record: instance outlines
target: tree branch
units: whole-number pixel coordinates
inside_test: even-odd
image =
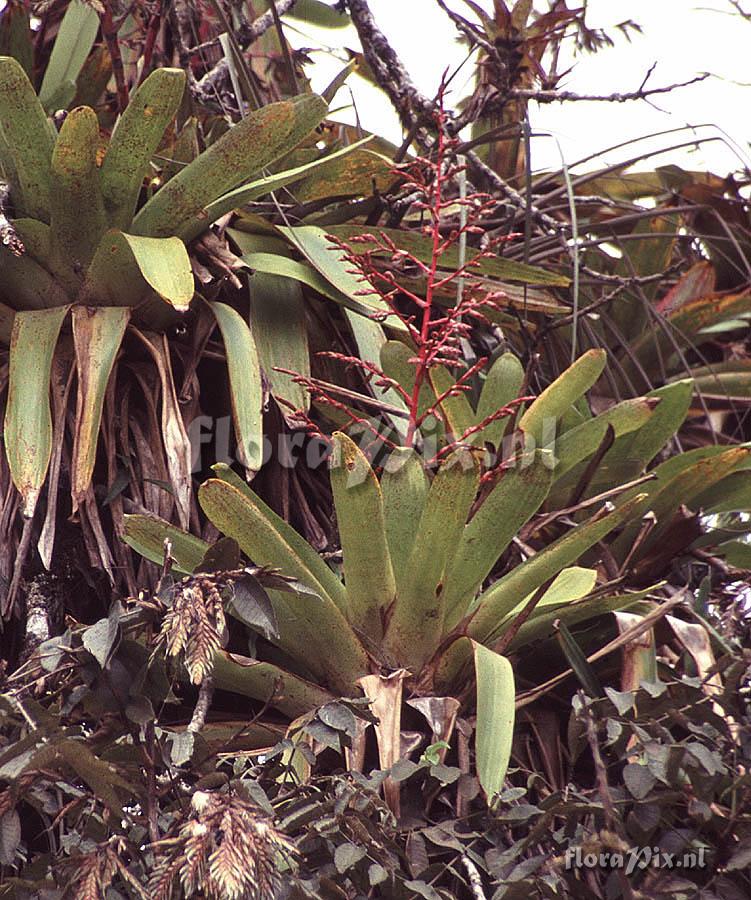
[[[709,77],[710,73],[704,73],[686,81],[651,89],[645,88],[645,83],[636,91],[624,93],[615,93],[607,95],[594,95],[580,94],[568,91],[523,89],[514,89],[510,91],[508,96],[512,99],[520,99],[531,100],[541,103],[568,102],[573,101],[602,102],[615,102],[619,103],[640,100],[644,100],[653,95],[668,93],[680,88],[689,86],[702,81]]]
[[[358,34],[365,58],[373,72],[377,82],[389,97],[407,131],[414,127],[415,121],[434,111],[436,105],[419,91],[401,61],[376,23],[366,0],[347,0],[350,14]]]
[[[250,23],[244,22],[237,30],[237,38],[241,48],[245,50],[266,32],[275,25],[275,18],[288,12],[294,7],[296,0],[277,0],[274,10],[270,9]],[[200,79],[192,87],[192,93],[197,102],[204,104],[210,104],[225,87],[228,82],[229,74],[228,65],[226,59],[222,58]],[[205,44],[200,47],[204,49],[209,45]]]

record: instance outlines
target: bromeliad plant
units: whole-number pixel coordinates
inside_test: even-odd
[[[191,452],[179,398],[189,386],[207,338],[217,326],[224,341],[239,459],[251,474],[262,463],[261,414],[263,392],[257,349],[247,322],[228,304],[197,299],[186,244],[235,207],[307,173],[317,162],[248,183],[249,178],[294,148],[325,117],[325,100],[312,93],[269,105],[249,114],[155,191],[160,179],[153,178],[144,203],[144,182],[156,152],[182,101],[186,74],[176,69],[157,69],[139,87],[103,149],[95,110],[84,106],[70,111],[57,134],[19,62],[9,56],[0,58],[0,166],[10,189],[11,210],[0,249],[0,340],[9,347],[8,390],[4,421],[4,442],[12,482],[21,494],[23,516],[30,523],[48,474],[50,502],[40,544],[42,559],[49,565],[54,541],[57,487],[66,441],[67,400],[74,371],[77,385],[70,466],[72,506],[90,519],[94,553],[112,574],[113,564],[91,496],[91,483],[105,402],[111,407],[105,421],[114,419],[116,408],[134,409],[131,385],[141,384],[149,413],[132,435],[133,418],[125,415],[124,432],[105,427],[110,483],[123,467],[137,499],[150,489],[132,476],[132,446],[140,447],[141,479],[161,480],[170,486],[154,508],[171,517],[174,503],[178,521],[186,527],[191,515]],[[175,380],[166,329],[192,307],[201,339],[183,361],[186,381],[182,388]],[[116,394],[114,371],[127,363],[136,379],[121,378]],[[161,412],[154,402],[154,384],[161,393]],[[125,342],[130,351],[117,363]],[[164,446],[165,460],[160,463],[158,446]],[[54,420],[48,400],[52,388]]]
[[[478,452],[459,446],[449,452],[432,477],[413,448],[397,448],[387,461],[380,481],[364,453],[344,433],[334,433],[331,482],[343,557],[340,571],[335,570],[293,529],[279,517],[226,465],[215,466],[216,476],[201,486],[198,500],[213,526],[236,542],[253,564],[276,569],[305,586],[317,596],[269,591],[270,609],[265,615],[267,644],[259,643],[256,659],[218,649],[218,640],[208,644],[202,667],[211,673],[216,686],[264,701],[304,726],[317,708],[362,691],[373,705],[381,764],[386,769],[401,758],[401,703],[406,693],[417,708],[430,708],[435,741],[449,741],[460,702],[477,708],[476,765],[481,785],[490,799],[501,790],[509,757],[514,714],[514,676],[507,654],[552,635],[554,619],[572,625],[636,603],[650,591],[630,592],[622,587],[634,557],[629,529],[640,530],[645,513],[657,518],[658,536],[689,496],[684,489],[694,484],[694,496],[744,463],[748,449],[725,451],[697,471],[692,454],[680,465],[658,467],[655,481],[614,487],[608,494],[620,496],[615,506],[594,498],[569,509],[545,511],[561,473],[597,458],[599,429],[620,435],[616,442],[644,433],[643,444],[655,435],[653,418],[662,405],[643,399],[562,432],[563,451],[555,463],[554,450],[539,447],[539,430],[548,418],[559,428],[602,372],[604,355],[592,350],[531,403],[519,421],[521,452],[483,485]],[[166,538],[177,570],[187,574],[203,564],[210,545],[151,517],[127,516],[126,542],[154,562],[162,562]],[[228,610],[257,631],[259,618],[229,602]],[[519,560],[509,548],[522,534],[526,557]],[[398,789],[387,783],[386,797],[398,809]],[[351,765],[361,765],[363,746],[352,748]],[[599,559],[618,563],[620,572],[594,564]],[[625,530],[604,550],[601,543],[620,528]],[[200,590],[192,593],[192,604],[202,603]]]

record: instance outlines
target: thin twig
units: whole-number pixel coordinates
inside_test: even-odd
[[[642,85],[638,90],[624,93],[614,93],[606,95],[588,94],[579,94],[571,91],[520,89],[514,89],[509,92],[509,98],[531,100],[541,103],[568,102],[627,102],[639,100],[644,100],[653,95],[668,93],[703,81],[709,77],[710,73],[704,73],[686,81],[649,89]]]

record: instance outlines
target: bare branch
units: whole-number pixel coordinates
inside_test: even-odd
[[[274,26],[276,18],[287,13],[294,7],[296,0],[277,0],[274,10],[270,9],[250,23],[242,23],[237,30],[237,39],[240,46],[244,51],[267,31]],[[217,95],[225,86],[229,77],[228,65],[226,59],[222,58],[200,79],[192,87],[192,92],[195,99],[202,104],[214,102]],[[211,42],[201,45],[201,49],[205,49],[213,43],[218,43],[218,37],[215,42]]]
[[[347,0],[351,17],[359,36],[365,58],[372,70],[379,85],[386,93],[397,111],[406,130],[410,130],[415,125],[415,118],[419,119],[434,110],[434,104],[418,90],[406,69],[383,33],[378,27],[366,0]]]
[[[632,92],[601,95],[580,94],[569,91],[514,89],[509,92],[509,97],[513,99],[533,100],[539,103],[569,102],[581,101],[592,102],[628,102],[638,100],[644,100],[653,95],[668,93],[680,88],[686,87],[703,81],[710,76],[710,73],[704,73],[686,81],[651,89],[645,87],[646,79],[638,90]]]

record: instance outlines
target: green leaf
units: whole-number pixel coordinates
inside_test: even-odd
[[[403,590],[409,572],[408,563],[416,538],[430,485],[424,466],[419,455],[412,448],[397,448],[388,456],[381,482],[386,533],[398,594]]]
[[[473,272],[486,277],[529,284],[564,287],[569,285],[570,279],[564,275],[494,255],[478,260],[478,265],[471,268]],[[397,248],[408,251],[425,263],[430,262],[432,251],[432,241],[419,231],[384,227],[371,229],[370,233],[383,234],[395,244]],[[333,225],[327,228],[328,232],[346,241],[369,233],[362,225]],[[456,269],[459,265],[459,250],[455,245],[440,256],[440,267],[447,269]],[[376,248],[364,244],[365,248],[372,249]],[[472,259],[470,251],[467,258]]]
[[[619,525],[634,515],[645,496],[643,492],[615,509],[602,508],[606,514],[600,514],[572,529],[535,555],[519,565],[484,592],[478,599],[476,612],[468,627],[469,636],[479,640],[488,641],[495,639],[500,624],[505,617],[518,603],[520,598],[530,595],[548,580],[555,577],[561,570],[575,562],[580,556]]]
[[[476,418],[465,392],[461,391],[454,396],[449,393],[456,383],[459,373],[454,374],[441,365],[429,369],[428,378],[433,389],[436,401],[443,396],[438,408],[443,415],[453,439],[457,441],[462,441],[463,437],[476,422]],[[473,434],[468,440],[472,443]]]
[[[178,238],[156,238],[137,236],[111,229],[104,235],[92,260],[82,292],[82,300],[91,305],[136,306],[154,293],[180,313],[187,310],[194,293],[194,281],[189,257],[184,243]]]
[[[502,791],[511,754],[515,716],[515,685],[512,667],[507,659],[472,640],[477,690],[477,716],[475,740],[476,764],[478,778],[489,803]]]
[[[46,477],[52,450],[52,422],[49,398],[52,361],[61,327],[70,307],[65,306],[54,309],[18,312],[14,319],[9,356],[8,394],[4,425],[4,443],[13,482],[23,497],[23,514],[28,517],[32,516],[42,487]]]
[[[557,626],[559,645],[570,667],[589,696],[594,699],[602,696],[602,688],[593,668],[590,664],[576,639],[572,634],[565,623],[559,620],[556,624]]]
[[[396,591],[393,571],[386,538],[382,495],[378,481],[367,459],[352,440],[340,431],[333,434],[334,450],[330,472],[330,478],[343,556],[348,618],[355,630],[374,645],[378,645],[382,636],[381,612],[393,603]]]
[[[94,8],[78,0],[74,0],[68,6],[61,22],[40,90],[39,98],[46,111],[51,112],[66,108],[73,99],[76,89],[76,81],[94,43],[99,27],[99,17]]]
[[[343,28],[352,23],[349,15],[338,8],[320,0],[298,0],[287,15],[291,18],[298,19],[321,28]]]
[[[11,0],[0,14],[0,56],[7,56],[15,58],[21,65],[28,76],[32,77],[33,61],[33,42],[34,34],[31,29],[29,11],[25,3],[20,0]]]
[[[289,402],[294,408],[308,410],[310,402],[309,392],[290,375],[274,370],[278,366],[304,376],[310,375],[310,360],[304,296],[298,280],[255,270],[249,277],[249,286],[251,310],[250,323],[262,366],[271,386],[272,394]],[[279,245],[281,256],[288,252],[286,245],[281,239],[249,234],[232,229],[227,230],[241,252],[247,253],[269,245]]]
[[[476,423],[481,422],[519,397],[524,380],[524,370],[518,358],[513,353],[507,352],[496,359],[489,370],[482,388],[476,411]],[[496,447],[500,445],[505,430],[508,424],[508,419],[498,419],[473,436],[472,441],[479,446],[488,441]]]
[[[274,370],[278,367],[286,369],[303,377],[310,376],[310,356],[303,294],[299,283],[292,279],[256,272],[248,278],[251,302],[251,329],[263,369],[269,381],[273,395],[290,403],[294,409],[309,410],[310,396],[307,390],[295,381],[293,376]]]
[[[51,238],[50,267],[69,290],[78,290],[106,228],[106,218],[100,189],[96,157],[99,140],[99,127],[95,112],[90,107],[78,107],[67,116],[61,129],[52,155],[50,189],[50,234]]]
[[[206,211],[209,223],[215,221],[224,215],[248,203],[287,185],[298,181],[324,166],[328,166],[344,157],[371,140],[371,135],[340,150],[299,166],[272,174],[239,187],[221,196],[206,207]]]
[[[321,121],[327,110],[327,104],[318,95],[306,94],[293,99],[270,104],[252,112],[235,125],[198,157],[170,180],[139,212],[134,221],[133,232],[153,236],[179,235],[188,241],[207,228],[209,223],[206,211],[208,205],[290,150]]]
[[[689,380],[662,387],[647,394],[647,398],[659,398],[659,402],[646,425],[617,439],[605,456],[588,493],[595,496],[602,488],[627,481],[637,476],[679,429],[685,418],[691,402],[692,386]]]
[[[566,605],[582,598],[589,594],[595,586],[597,579],[597,570],[576,566],[563,569],[557,576],[538,602],[530,618],[545,614],[552,609]],[[521,600],[509,613],[504,622],[512,622],[517,613],[521,612],[531,598],[534,592],[532,592]]]
[[[365,315],[371,315],[372,311],[357,300],[351,298],[340,292],[315,269],[307,263],[291,259],[287,256],[275,253],[259,252],[243,253],[242,261],[255,272],[293,279],[312,288],[322,295],[331,299],[345,307]]]
[[[326,230],[312,225],[291,227],[282,227],[278,229],[303,255],[314,268],[340,293],[344,295],[358,307],[364,308],[369,315],[388,316],[385,320],[386,324],[398,329],[401,324],[394,315],[390,315],[388,305],[373,293],[371,286],[360,276],[352,272],[352,264],[344,260],[344,253],[328,240]]]
[[[440,641],[445,611],[445,581],[479,485],[479,470],[476,460],[470,452],[461,449],[453,452],[443,463],[431,485],[420,520],[402,586],[391,613],[384,645],[392,663],[418,671],[436,650]]]
[[[54,134],[31,84],[21,65],[12,57],[0,57],[0,120],[5,151],[13,164],[14,200],[17,214],[49,222],[50,176],[50,166],[54,142]]]
[[[748,461],[751,450],[748,446],[726,448],[718,447],[697,448],[702,452],[691,451],[678,455],[654,470],[655,480],[646,483],[643,488],[644,498],[637,513],[644,515],[649,510],[656,516],[657,524],[640,547],[640,554],[652,547],[669,526],[672,515],[683,505],[693,509],[696,496],[737,469]],[[625,559],[639,530],[639,523],[634,522],[610,545],[616,559]]]
[[[359,358],[379,369],[381,352],[386,342],[386,337],[381,323],[345,308],[345,315],[348,321],[357,345]],[[407,405],[402,396],[395,389],[390,387],[385,389],[372,387],[372,390],[376,398],[406,412]],[[406,435],[407,427],[407,419],[399,416],[384,413],[390,420],[393,426],[403,439]]]
[[[555,423],[568,411],[570,407],[594,385],[604,370],[607,353],[603,350],[589,350],[579,358],[567,369],[532,402],[519,421],[520,429],[533,437],[538,447],[544,446],[555,437]]]
[[[101,189],[110,226],[125,231],[133,219],[143,182],[151,160],[158,148],[167,127],[177,113],[185,89],[186,77],[182,69],[160,68],[153,71],[137,89],[116,125],[100,170]]]
[[[165,538],[171,541],[171,554],[174,559],[174,569],[183,574],[190,574],[201,564],[210,547],[208,543],[176,527],[154,515],[144,515],[140,514],[123,516],[123,540],[143,557],[160,566],[164,560]]]
[[[41,310],[64,305],[70,302],[70,298],[50,272],[39,264],[29,254],[18,258],[6,247],[0,244],[0,267],[2,274],[0,281],[0,297],[15,310]]]
[[[263,389],[257,349],[250,329],[238,312],[226,304],[210,301],[209,305],[215,317],[223,338],[229,372],[233,418],[238,444],[238,459],[249,471],[257,472],[263,464],[263,434],[262,421]]]
[[[77,373],[77,395],[73,458],[71,479],[74,513],[90,485],[94,467],[104,400],[110,376],[130,315],[129,310],[120,308],[95,308],[76,306],[72,310],[73,333]]]
[[[547,496],[552,482],[552,461],[550,452],[538,450],[523,457],[518,466],[506,472],[482,503],[468,524],[463,528],[453,562],[446,579],[445,589],[446,603],[446,618],[444,630],[451,630],[464,615],[481,585],[518,531],[538,510]]]
[[[207,516],[221,532],[236,539],[244,553],[256,564],[280,569],[283,574],[292,576],[317,594],[321,602],[296,601],[278,595],[279,606],[275,604],[284,648],[300,657],[309,669],[322,677],[329,676],[338,689],[351,690],[353,680],[367,669],[365,652],[356,639],[345,617],[346,597],[343,585],[311,546],[249,489],[243,492],[223,481],[211,478],[199,489],[199,500]]]
[[[546,603],[542,605],[549,591],[527,621],[523,624],[509,646],[509,652],[516,652],[535,642],[539,642],[553,637],[556,633],[555,624],[559,621],[570,627],[602,616],[609,613],[629,608],[649,595],[654,590],[654,586],[639,592],[610,596],[600,596],[583,599],[579,602],[569,602],[562,605]],[[501,632],[513,623],[513,616],[508,616],[504,622]],[[563,575],[569,570],[564,570]],[[551,588],[555,587],[555,581]]]
[[[393,159],[373,148],[360,148],[346,155],[332,154],[326,160],[326,165],[318,172],[305,178],[295,186],[293,193],[298,203],[308,203],[322,199],[364,196],[372,196],[375,191],[385,192],[395,180]]]
[[[746,471],[733,473],[697,496],[694,501],[696,508],[701,509],[708,514],[712,514],[739,511],[751,511],[751,479]]]
[[[586,460],[598,450],[605,436],[608,426],[612,426],[616,438],[637,430],[649,422],[653,409],[659,404],[655,398],[636,398],[619,403],[603,413],[565,432],[559,439],[555,448],[557,459],[555,466],[555,479],[561,478],[581,461]]]

